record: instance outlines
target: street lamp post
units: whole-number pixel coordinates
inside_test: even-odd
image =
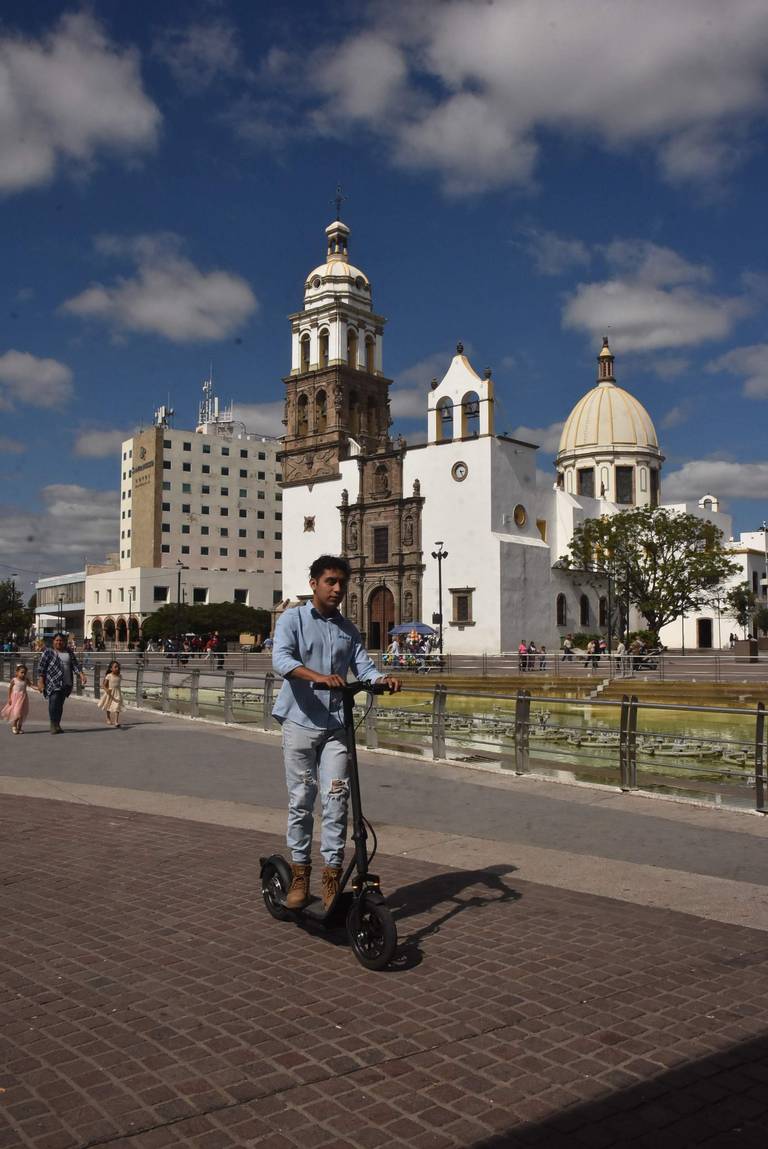
[[[438,613],[439,635],[439,652],[442,657],[443,651],[443,610],[442,587],[442,561],[448,557],[448,552],[443,550],[443,541],[436,541],[434,545],[438,549],[432,553],[432,558],[437,560],[438,566]]]
[[[127,641],[127,649],[131,650],[131,633],[132,609],[134,589],[133,587],[128,587],[128,618]]]
[[[181,581],[182,571],[189,568],[179,560],[177,560],[177,600],[176,623],[176,653],[178,658],[181,652],[181,633],[180,629],[181,603]]]
[[[64,628],[64,614],[63,609],[64,597],[61,593],[58,597],[59,612],[58,617],[58,630],[63,632]]]
[[[16,592],[15,579],[18,575],[17,571],[10,574],[11,586],[10,617],[10,640],[12,647],[15,641],[15,594]]]

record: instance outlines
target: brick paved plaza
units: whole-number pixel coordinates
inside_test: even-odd
[[[768,1079],[766,932],[516,880],[513,864],[472,872],[382,855],[378,867],[398,920],[401,948],[393,970],[370,974],[356,963],[340,934],[309,933],[269,918],[258,896],[258,855],[280,846],[280,839],[239,829],[64,802],[5,796],[0,801],[2,868],[2,1149],[50,1149],[262,1146],[269,1149],[491,1146],[765,1146]]]

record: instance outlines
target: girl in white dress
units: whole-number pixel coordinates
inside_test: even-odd
[[[105,711],[107,724],[120,727],[120,715],[124,707],[121,688],[121,670],[120,663],[115,660],[110,664],[109,669],[103,681],[101,694],[98,706]]]

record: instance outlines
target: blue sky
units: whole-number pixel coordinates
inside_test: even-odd
[[[402,4],[122,3],[106,0],[87,6],[6,0],[0,38],[0,193],[4,220],[0,291],[0,571],[19,570],[25,579],[75,568],[117,546],[118,443],[170,396],[178,426],[194,425],[200,385],[212,361],[219,395],[235,400],[254,428],[278,434],[283,376],[289,368],[289,312],[300,309],[305,276],[322,258],[335,184],[343,184],[352,258],[372,278],[375,308],[387,316],[385,359],[399,431],[415,437],[423,432],[426,389],[462,339],[477,370],[493,367],[503,429],[541,442],[540,469],[549,471],[561,421],[594,380],[600,337],[607,329],[616,355],[617,379],[649,407],[665,453],[664,499],[697,498],[708,489],[725,499],[739,529],[758,528],[768,511],[765,205],[768,92],[768,7],[760,0],[513,0]]]

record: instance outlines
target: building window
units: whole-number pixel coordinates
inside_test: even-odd
[[[219,550],[219,556],[225,557],[228,556],[228,548],[226,547],[220,547]]]
[[[191,472],[191,463],[187,462],[182,463],[182,470],[185,472]]]
[[[282,533],[280,532],[275,532],[275,539],[278,540],[282,540]]]
[[[265,512],[263,511],[257,511],[257,519],[262,520],[266,519],[265,518]]]
[[[184,554],[188,555],[190,553],[190,549],[189,545],[182,545],[181,548],[181,553]]]
[[[189,524],[183,524],[181,528],[181,533],[184,534],[189,534],[190,532],[190,528]]]
[[[388,532],[388,526],[373,527],[373,561],[378,564],[387,563],[389,559]]]
[[[282,559],[282,552],[277,550],[274,552],[274,556],[276,560],[278,559]]]
[[[310,335],[305,335],[301,338],[300,345],[300,370],[303,372],[308,372],[310,368]]]
[[[160,508],[164,511],[170,511],[171,507],[169,502],[163,502]]]
[[[266,461],[266,454],[262,452],[258,452],[258,459],[262,461]]]
[[[230,454],[230,448],[226,446],[222,446],[221,452],[222,456],[229,456]]]
[[[263,491],[258,491],[257,494],[257,498],[261,501],[265,501],[265,492]]]
[[[208,505],[201,505],[201,514],[206,515],[210,514],[210,509]]]
[[[229,488],[227,487],[221,487],[220,492],[221,495],[225,497],[229,495]]]
[[[654,507],[658,506],[659,500],[659,470],[656,468],[650,468],[650,505]]]
[[[461,626],[474,625],[473,612],[473,596],[475,588],[466,587],[449,588],[452,605],[452,616],[450,621],[451,625]]]
[[[248,475],[248,471],[245,469],[241,469],[239,472],[239,477],[247,479]]]
[[[169,439],[164,439],[163,442],[163,447],[166,448],[171,448],[172,446],[172,441]]]
[[[183,442],[183,451],[188,452],[192,451],[191,450],[191,442],[185,442],[187,441]]]
[[[200,554],[203,556],[207,556],[209,553],[209,547],[207,546],[201,546],[200,550]]]
[[[168,544],[162,544],[161,548],[161,552],[164,553],[170,553],[170,545]]]
[[[208,464],[203,464],[201,468],[202,473],[205,474],[210,474],[210,465]]]
[[[243,459],[247,459],[248,457],[248,453],[247,449],[241,449],[240,452],[240,458]]]
[[[170,533],[170,524],[166,523],[162,523],[161,529],[162,533]]]
[[[266,475],[264,471],[259,471],[257,474],[257,479],[263,481],[266,479]]]
[[[590,606],[588,597],[584,593],[580,598],[580,626],[590,626]]]
[[[264,558],[265,551],[261,550],[257,550],[256,554],[258,559],[259,558]]]
[[[616,502],[620,504],[631,505],[634,501],[634,468],[630,466],[617,466],[615,471],[616,477]]]
[[[163,463],[163,469],[166,470],[171,469],[171,462],[168,460],[164,460]]]
[[[186,503],[188,504],[182,504],[181,508],[183,513],[189,514],[191,510],[191,504]]]
[[[198,587],[193,587],[193,604],[199,605],[202,604],[206,604],[208,600],[208,588]]]
[[[595,481],[594,468],[580,468],[577,472],[577,494],[593,498],[595,493]]]
[[[567,624],[567,602],[566,597],[563,593],[557,595],[556,604],[556,622],[559,627],[565,627]]]
[[[204,494],[209,494],[210,492],[210,486],[204,483],[201,487],[201,493]]]
[[[264,530],[257,530],[257,539],[263,539],[265,538],[265,534]]]
[[[191,493],[191,484],[187,482],[182,484],[182,493]]]
[[[244,549],[239,549],[238,552],[238,557],[243,558],[247,557],[247,551]]]
[[[238,514],[240,518],[246,518],[247,516],[247,510],[242,509],[240,510],[239,510]]]
[[[221,537],[228,537],[228,529],[229,528],[223,527],[218,530],[220,531],[219,532]]]
[[[233,602],[247,605],[248,599],[248,589],[234,589],[233,596]]]
[[[209,535],[210,531],[210,529],[207,525],[203,525],[202,527],[201,525],[201,535]]]
[[[229,467],[227,466],[222,466],[221,469],[221,475],[224,476],[228,476],[229,474]]]
[[[282,521],[282,513],[280,512],[276,512],[275,515],[275,520],[278,521]]]
[[[247,489],[241,488],[239,490],[239,497],[242,498],[246,498],[247,496]]]
[[[210,454],[211,452],[211,448],[210,444],[203,444],[202,450],[203,454]]]
[[[223,518],[228,516],[228,507],[220,507],[220,514]]]
[[[245,529],[239,529],[238,532],[238,536],[239,538],[243,538],[247,537],[247,530]]]
[[[169,594],[169,588],[166,586],[155,585],[153,591],[153,601],[164,603],[168,602]]]
[[[95,602],[97,606],[99,603],[99,593],[101,593],[97,590],[96,589],[94,593],[95,597]]]

